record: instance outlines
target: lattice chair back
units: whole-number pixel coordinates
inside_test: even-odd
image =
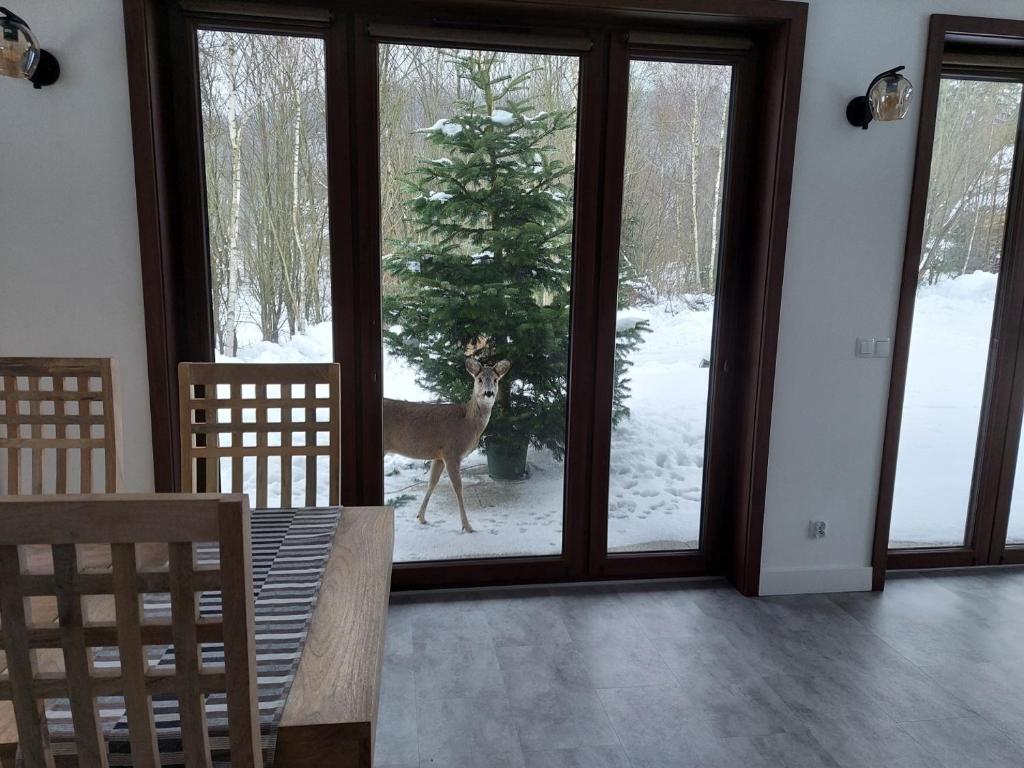
[[[121,424],[114,362],[109,358],[0,358],[0,495],[118,492],[121,481],[120,446]]]
[[[159,768],[160,751],[153,707],[153,696],[176,696],[184,765],[205,768],[212,765],[205,696],[225,693],[231,766],[262,766],[255,658],[254,607],[249,510],[246,497],[204,494],[112,495],[100,496],[29,496],[0,500],[0,637],[7,670],[0,678],[0,700],[13,702],[20,752],[25,768],[52,768],[58,748],[72,744],[80,768],[106,768],[111,727],[108,711],[125,710],[132,764],[138,768]],[[32,618],[33,600],[55,600],[57,621],[36,623]],[[70,713],[74,737],[68,736],[66,722],[47,722],[45,700],[54,708],[62,702]],[[222,644],[224,664],[218,667],[203,664],[201,644]],[[61,649],[60,670],[40,669],[39,654],[44,649]],[[112,600],[113,609],[100,622],[89,609],[88,600]],[[197,566],[196,545],[215,544],[218,557]],[[170,621],[163,610],[156,618],[149,597],[169,594]],[[108,552],[110,569],[86,568],[86,560],[96,561],[96,548]],[[220,615],[209,615],[209,595],[220,592]],[[198,593],[204,593],[204,616],[198,613]],[[122,697],[99,706],[97,697]],[[108,661],[116,648],[116,664]]]
[[[336,363],[286,364],[184,363],[179,364],[179,390],[182,485],[185,490],[247,492],[256,508],[335,505],[340,504],[340,366]]]

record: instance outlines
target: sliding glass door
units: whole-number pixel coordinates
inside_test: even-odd
[[[396,562],[562,554],[566,443],[579,59],[568,55],[383,43],[378,44],[380,209],[382,255],[384,485],[385,501],[396,508]]]
[[[928,196],[925,236],[914,313],[890,532],[890,548],[963,547],[972,539],[972,489],[975,485],[977,452],[988,384],[991,380],[993,318],[1003,272],[1003,251],[1020,116],[1021,84],[948,77],[941,81]]]
[[[634,59],[629,62],[629,84],[619,259],[615,359],[615,380],[609,482],[607,549],[610,553],[698,550],[701,546],[709,398],[711,382],[725,168],[727,154],[733,66],[722,64]]]
[[[934,126],[916,282],[892,492],[887,561],[890,567],[989,564],[1018,559],[1013,547],[1024,542],[1019,442],[1024,381],[1024,315],[1024,265],[1021,261],[1022,208],[1020,159],[1024,65],[1016,73],[1006,58],[953,52],[936,84]]]
[[[803,12],[714,23],[685,11],[654,22],[640,10],[591,11],[570,5],[537,8],[524,28],[517,3],[498,1],[486,26],[468,12],[441,2],[364,4],[319,0],[301,8],[171,1],[140,34],[169,55],[156,62],[161,86],[144,83],[155,106],[135,138],[144,144],[160,132],[151,165],[159,198],[139,203],[155,211],[143,259],[154,347],[150,359],[162,488],[178,484],[174,370],[180,361],[339,362],[340,476],[329,477],[344,505],[390,504],[396,512],[394,584],[397,588],[729,573],[747,593],[757,590],[757,535],[728,542],[715,531],[752,533],[760,521],[772,382],[784,231],[796,90],[780,86],[797,81]]]
[[[639,45],[615,48],[627,89],[605,113],[586,100],[587,75],[595,91],[593,42],[549,39],[539,50],[519,37],[507,45],[446,45],[433,31],[369,25],[368,39],[376,59],[378,225],[380,249],[383,496],[396,510],[396,559],[405,580],[422,571],[458,581],[458,573],[488,574],[502,568],[536,569],[580,561],[581,553],[594,552],[591,573],[673,570],[694,555],[693,571],[707,569],[705,488],[716,335],[721,313],[736,313],[736,301],[718,301],[735,69],[728,56],[687,58],[682,38],[654,55]],[[583,182],[611,146],[599,139],[611,120],[622,133],[618,170],[601,187]],[[594,210],[611,200],[619,227],[602,229]],[[590,364],[609,377],[610,392],[577,375]],[[580,404],[590,397],[611,422],[595,426]],[[600,464],[587,464],[596,436],[611,443]],[[614,284],[596,285],[602,270],[614,263]],[[579,491],[602,481],[605,487],[588,501]],[[601,328],[610,311],[616,316],[611,334]]]

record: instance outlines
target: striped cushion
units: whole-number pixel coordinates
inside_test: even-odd
[[[321,578],[341,511],[337,508],[306,508],[298,509],[257,509],[252,511],[252,537],[256,654],[260,716],[265,765],[272,767],[277,728],[297,668],[319,591]],[[153,704],[163,766],[184,766],[177,701],[174,697],[158,697]],[[120,696],[99,698],[100,715],[110,744],[110,766],[130,766],[131,760],[123,700]],[[229,766],[225,694],[213,694],[207,698],[206,707],[214,765]],[[68,700],[48,701],[47,714],[54,755],[76,754]],[[144,604],[145,620],[170,616],[169,595],[147,595]],[[211,616],[220,614],[220,592],[206,592],[200,596],[200,615]],[[173,667],[173,647],[149,647],[151,664]],[[223,664],[223,645],[205,644],[201,652],[205,664]],[[117,649],[96,649],[96,667],[117,667]],[[216,545],[197,546],[199,564],[217,563]]]

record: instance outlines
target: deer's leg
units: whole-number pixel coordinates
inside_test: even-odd
[[[461,473],[460,459],[450,460],[446,459],[445,464],[452,487],[457,497],[463,531],[470,533],[474,531],[468,520],[465,509]]]
[[[444,462],[439,459],[434,459],[431,464],[430,475],[427,490],[420,506],[417,516],[418,523],[426,524],[425,513],[428,502],[438,482],[444,467]]]

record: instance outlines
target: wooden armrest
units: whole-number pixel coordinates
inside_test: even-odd
[[[343,511],[326,566],[308,637],[278,730],[275,764],[279,768],[301,768],[325,766],[332,768],[370,768],[377,715],[393,553],[394,513],[391,507],[345,507]]]

